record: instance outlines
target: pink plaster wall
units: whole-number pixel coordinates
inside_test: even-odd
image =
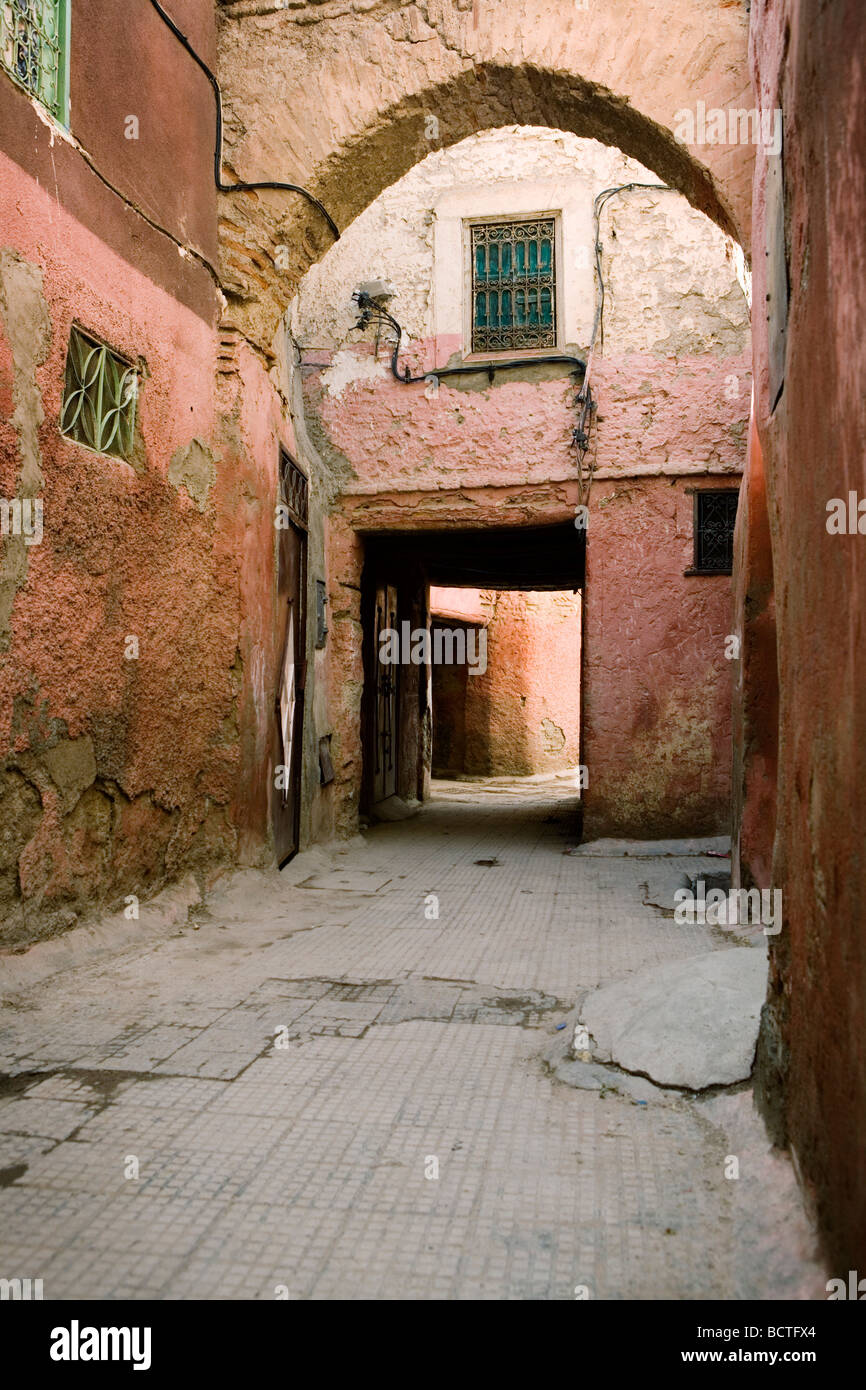
[[[661,359],[633,352],[599,358],[593,388],[599,403],[595,446],[599,469],[591,499],[584,683],[585,719],[583,759],[589,768],[587,831],[592,834],[659,836],[727,831],[730,817],[730,664],[724,658],[724,637],[733,631],[730,579],[683,575],[693,556],[691,484],[737,485],[745,454],[750,363],[746,354]],[[428,397],[423,384],[403,386],[387,374],[328,389],[327,358],[321,354],[318,366],[305,368],[307,422],[323,458],[343,472],[343,494],[330,519],[343,539],[328,565],[342,603],[352,605],[352,585],[358,581],[347,530],[458,525],[537,523],[553,506],[556,520],[574,514],[556,501],[557,490],[574,488],[572,381],[538,368],[499,377],[493,387],[480,375],[477,390],[455,390],[444,382]],[[354,652],[360,647],[360,629],[353,627],[335,642],[331,691],[344,676],[348,689],[336,697],[341,738],[349,748],[352,711],[359,696]],[[352,748],[338,822],[349,827],[359,749]],[[412,345],[415,370],[440,360],[441,343]],[[509,672],[501,693],[503,711],[519,696]],[[565,715],[570,731],[577,723],[576,709]],[[477,767],[488,771],[495,762],[485,755]],[[499,714],[504,734],[512,715]]]
[[[44,540],[26,551],[26,572],[15,580],[6,649],[0,658],[0,815],[14,828],[0,855],[0,906],[6,940],[26,940],[71,926],[86,907],[146,894],[189,866],[209,873],[222,859],[260,854],[267,833],[262,728],[270,723],[274,674],[272,588],[277,433],[282,427],[279,403],[257,358],[242,350],[236,379],[221,374],[221,399],[214,397],[218,350],[215,288],[196,289],[193,297],[211,299],[208,315],[187,307],[74,217],[19,166],[0,155],[1,243],[10,298],[0,330],[0,496],[15,497],[22,470],[22,443],[13,413],[24,390],[39,450],[27,467],[44,505]],[[69,332],[73,320],[146,368],[138,409],[140,439],[134,464],[94,453],[60,434],[58,426]],[[196,439],[215,472],[198,501],[168,476],[171,459]],[[20,325],[14,297],[19,275],[35,278],[35,319]],[[139,659],[123,657],[128,634],[139,638]],[[208,275],[194,262],[187,273],[207,286]]]
[[[327,355],[318,353],[318,365],[305,368],[305,402],[326,457],[354,474],[345,491],[447,488],[495,483],[544,483],[576,472],[570,434],[575,423],[573,379],[556,369],[535,368],[498,375],[492,387],[483,373],[472,379],[476,389],[456,389],[453,378],[431,394],[422,383],[407,386],[394,380],[383,361],[381,376],[353,381],[338,393],[327,389],[322,377]],[[672,473],[708,469],[739,473],[743,466],[749,405],[750,359],[748,352],[726,357],[706,356],[661,359],[632,352],[596,359],[593,390],[599,404],[596,441],[599,465],[629,475],[664,468]],[[400,361],[420,373],[447,359],[444,343],[418,343]],[[362,364],[369,361],[370,345],[362,344],[354,353]],[[731,379],[736,380],[736,395],[731,399]]]
[[[584,641],[584,760],[588,768],[584,829],[585,838],[612,835],[652,838],[728,832],[730,820],[731,662],[725,658],[725,638],[732,630],[731,580],[726,576],[685,575],[693,560],[692,496],[685,491],[695,480],[662,478],[595,483],[588,533]]]
[[[738,885],[771,888],[776,821],[779,698],[775,602],[773,564],[764,467],[759,435],[754,420],[751,424],[747,468],[742,484],[735,540],[734,586],[734,629],[742,647],[733,667],[734,679],[733,718],[733,814],[734,839],[732,867]]]
[[[755,314],[755,414],[766,479],[778,642],[779,704],[777,821],[773,879],[783,895],[783,930],[771,942],[771,981],[759,1048],[760,1094],[778,1139],[792,1142],[807,1190],[813,1195],[834,1277],[862,1265],[866,1246],[866,860],[866,635],[866,536],[828,534],[827,501],[866,496],[866,419],[864,321],[866,314],[866,87],[863,80],[866,15],[861,1],[756,0],[752,8],[752,63],[757,103],[784,112],[784,220],[781,250],[787,260],[789,293],[784,386],[777,403],[770,394],[770,338],[763,314]],[[755,305],[768,305],[767,249],[780,246],[767,201],[767,161],[757,161],[754,235]]]
[[[447,668],[433,670],[434,770],[489,776],[522,776],[557,771],[578,765],[580,754],[580,597],[571,593],[540,593],[513,591],[482,591],[487,641],[487,671],[471,677],[465,669]],[[451,753],[451,761],[437,761],[437,729]],[[461,736],[451,737],[452,726]]]

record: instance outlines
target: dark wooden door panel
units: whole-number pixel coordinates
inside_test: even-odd
[[[399,665],[387,665],[380,660],[380,633],[387,628],[397,630],[397,615],[398,609],[397,588],[383,583],[377,587],[375,599],[373,665],[375,672],[375,706],[373,802],[379,802],[396,793],[397,787],[397,725]]]
[[[278,610],[284,633],[276,686],[274,750],[273,825],[276,856],[280,868],[296,853],[299,846],[306,643],[306,582],[307,538],[305,527],[307,486],[305,476],[285,452],[281,452],[281,499],[286,508],[286,524],[279,529],[278,578]]]

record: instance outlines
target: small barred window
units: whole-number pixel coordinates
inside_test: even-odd
[[[58,119],[65,122],[67,118],[69,0],[0,0],[0,62],[7,72],[33,95]]]
[[[733,541],[738,499],[738,492],[732,488],[721,491],[709,490],[695,491],[694,566],[696,571],[709,574],[731,574],[733,566]]]
[[[66,366],[65,387],[60,424],[61,432],[68,437],[98,452],[125,459],[131,458],[134,436],[136,403],[139,377],[135,366],[74,326],[71,331]]]
[[[555,218],[472,224],[470,228],[472,303],[472,352],[488,352],[556,347],[556,301]]]

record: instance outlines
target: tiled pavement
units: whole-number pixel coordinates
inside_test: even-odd
[[[798,1297],[811,1290],[814,1273],[791,1234],[802,1226],[785,1160],[760,1155],[760,1132],[746,1115],[748,1096],[724,1098],[756,1160],[736,1184],[723,1175],[732,1141],[717,1103],[679,1096],[640,1105],[617,1094],[571,1090],[549,1075],[542,1056],[580,992],[645,966],[731,945],[705,928],[681,925],[641,901],[653,866],[641,858],[573,856],[572,805],[560,784],[439,786],[435,801],[412,821],[384,826],[337,852],[301,855],[283,875],[242,872],[225,881],[169,940],[147,941],[147,906],[111,955],[6,995],[0,1023],[0,1277],[42,1278],[45,1298],[575,1298]],[[756,1241],[762,1211],[773,1219]]]

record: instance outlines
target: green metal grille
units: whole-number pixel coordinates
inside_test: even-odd
[[[65,121],[67,116],[68,0],[0,0],[0,61],[9,74],[36,97],[60,120]]]
[[[137,368],[74,326],[70,335],[60,427],[66,436],[99,452],[126,459],[131,456],[134,434],[138,377]]]
[[[530,221],[477,224],[471,227],[472,285],[472,348],[473,352],[556,347],[555,221],[551,218]]]

